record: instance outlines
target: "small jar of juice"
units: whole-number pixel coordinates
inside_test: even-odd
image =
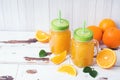
[[[69,22],[67,20],[63,19],[59,20],[60,19],[54,19],[51,23],[51,25],[50,34],[51,32],[50,36],[51,34],[50,41],[50,48],[52,53],[57,54],[58,54],[66,50],[68,52],[69,52],[70,46],[71,34],[69,28]]]
[[[84,67],[89,66],[93,64],[94,51],[94,47],[96,43],[98,43],[96,39],[95,41],[93,38],[93,32],[90,30],[86,28],[83,30],[83,28],[78,28],[74,31],[73,36],[71,43],[71,58],[74,64],[79,67]],[[98,44],[97,46],[96,50],[97,49],[98,51],[97,47],[98,48]]]

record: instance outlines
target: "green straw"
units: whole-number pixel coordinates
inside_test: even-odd
[[[85,32],[86,21],[84,21],[83,28],[83,32]]]
[[[61,10],[59,10],[59,14],[58,15],[60,24],[61,22]]]

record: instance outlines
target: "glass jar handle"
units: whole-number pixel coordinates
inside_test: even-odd
[[[95,58],[96,57],[98,52],[99,52],[99,42],[95,39],[93,39],[94,45],[96,48],[96,50],[94,50],[95,55],[94,53]]]

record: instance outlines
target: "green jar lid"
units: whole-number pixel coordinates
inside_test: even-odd
[[[65,30],[69,28],[69,22],[67,20],[63,19],[61,19],[61,21],[58,19],[54,19],[51,23],[51,29],[54,30],[59,30],[57,31]]]
[[[81,42],[85,42],[89,41],[93,39],[93,32],[90,30],[86,28],[85,29],[83,32],[83,28],[78,28],[74,31],[73,35],[74,39]]]

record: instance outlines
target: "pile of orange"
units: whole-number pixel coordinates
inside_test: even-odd
[[[119,34],[120,36],[120,30],[117,28],[116,23],[111,19],[107,18],[102,20],[101,21],[98,26],[88,26],[88,30],[89,29],[93,31],[94,35],[93,34],[94,39],[98,40],[100,42],[104,42],[102,43],[108,47],[108,48],[106,48],[102,50],[99,52],[98,53],[96,60],[98,65],[102,68],[111,68],[116,62],[116,58],[117,60],[115,52],[111,49],[108,49],[111,48],[116,48],[120,46],[120,38]]]
[[[103,19],[99,24],[99,26],[103,31],[103,32],[109,28],[112,27],[116,27],[116,24],[112,19],[107,18]]]
[[[99,42],[102,41],[104,45],[105,44],[107,47],[112,48],[116,48],[120,46],[120,38],[119,34],[120,36],[120,31],[117,27],[115,22],[111,19],[109,18],[105,18],[107,19],[104,19],[100,22],[98,27],[96,26],[88,26],[89,29],[93,31],[94,35],[94,37],[93,35],[94,39],[98,40]]]
[[[110,48],[118,48],[116,47],[120,46],[120,35],[119,37],[120,33],[120,30],[116,28],[112,27],[108,29],[104,32],[102,40],[104,44],[108,46]]]
[[[120,36],[117,35],[120,35],[120,31],[117,27],[115,23],[112,19],[104,19],[100,22],[99,26],[103,31],[104,32],[103,35],[102,40],[105,45],[110,48],[118,48],[116,47],[120,46]]]
[[[102,38],[103,32],[102,34],[102,29],[101,29],[98,27],[94,25],[90,26],[88,26],[88,29],[92,30],[94,34],[93,37],[95,39],[99,41],[100,42]]]

